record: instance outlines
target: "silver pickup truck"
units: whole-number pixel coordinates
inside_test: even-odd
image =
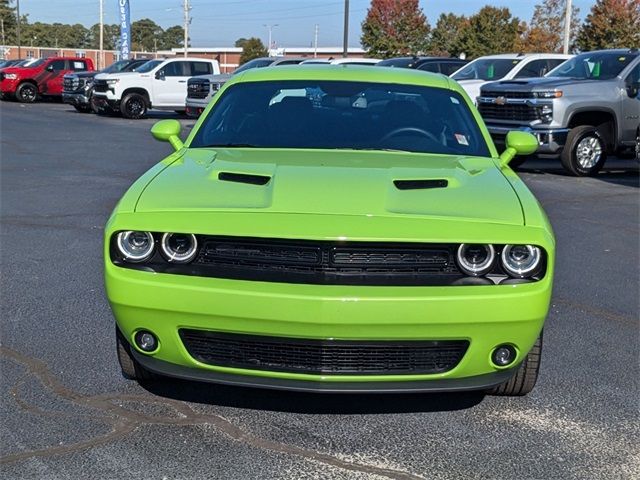
[[[528,131],[537,136],[539,143],[537,154],[544,156],[559,157],[563,166],[570,174],[578,176],[595,175],[602,167],[608,154],[627,155],[640,159],[640,53],[636,48],[588,52],[574,57],[549,72],[545,77],[494,82],[483,86],[478,101],[478,108],[496,144],[501,146],[508,131],[516,129]]]

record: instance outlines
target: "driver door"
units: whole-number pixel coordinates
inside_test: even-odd
[[[58,60],[54,60],[47,65],[44,72],[43,78],[40,82],[40,93],[47,95],[61,95],[63,88],[63,76],[70,71],[68,61],[60,59]]]
[[[187,95],[187,81],[191,75],[190,62],[177,60],[168,63],[162,68],[156,72],[153,82],[154,102],[154,106],[163,107],[184,107],[185,99]]]
[[[637,63],[631,71],[626,77],[624,82],[622,96],[622,112],[623,116],[622,123],[621,140],[626,143],[636,140],[636,132],[640,124],[640,63]]]

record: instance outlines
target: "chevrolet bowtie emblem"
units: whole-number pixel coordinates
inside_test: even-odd
[[[495,99],[495,104],[500,105],[505,105],[507,102],[505,97],[504,96],[500,96]]]

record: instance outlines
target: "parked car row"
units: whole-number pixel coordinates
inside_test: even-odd
[[[448,75],[459,83],[477,106],[496,145],[504,148],[506,133],[515,129],[533,133],[540,143],[536,154],[559,158],[564,168],[572,175],[593,175],[601,169],[608,155],[634,156],[640,161],[640,52],[635,48],[588,52],[577,56],[556,54],[507,54],[482,57],[469,62],[458,58],[428,57],[401,57],[383,60],[367,58],[316,59],[283,57],[267,57],[251,60],[232,73],[221,74],[218,61],[199,58],[142,59],[119,61],[99,72],[95,71],[91,59],[62,57],[0,62],[0,94],[3,99],[11,97],[23,102],[32,102],[42,96],[60,96],[79,111],[121,115],[131,119],[143,118],[150,109],[168,110],[198,117],[227,80],[250,69],[294,65],[326,64],[341,65],[373,65],[390,68],[404,68]],[[515,166],[527,160],[523,157],[511,164]]]

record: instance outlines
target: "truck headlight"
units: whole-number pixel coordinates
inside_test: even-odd
[[[120,80],[118,79],[107,79],[106,82],[109,85],[113,85],[117,84]]]
[[[7,79],[13,80],[17,79],[17,74],[11,73],[4,74],[4,76]]]
[[[544,98],[546,99],[559,98],[563,96],[563,92],[558,90],[554,90],[552,91],[544,91],[534,92],[533,94],[535,98]]]

